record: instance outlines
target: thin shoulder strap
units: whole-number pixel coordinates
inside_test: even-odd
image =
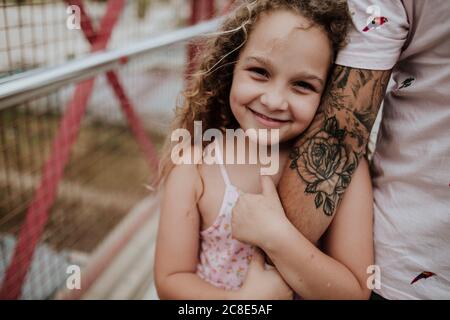
[[[219,165],[220,170],[225,183],[227,186],[231,186],[232,185],[228,175],[226,169],[224,165],[224,160],[220,144],[216,142],[215,145],[215,152],[216,160]]]

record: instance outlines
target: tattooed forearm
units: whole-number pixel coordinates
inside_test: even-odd
[[[390,77],[390,71],[375,71],[336,66],[331,77],[327,90],[324,94],[319,112],[309,129],[304,133],[290,153],[290,167],[300,179],[302,189],[307,197],[308,201],[312,201],[315,209],[319,210],[329,217],[334,215],[357,167],[360,159],[365,153],[371,130],[374,123]],[[289,218],[290,212],[289,208],[285,208]]]
[[[375,78],[370,82],[368,82],[364,88],[365,92],[370,91],[370,98],[366,100],[362,99],[364,97],[363,93],[355,97],[361,97],[360,99],[361,107],[357,108],[355,111],[355,116],[357,116],[369,131],[369,134],[372,128],[374,123],[381,103],[384,97],[385,93],[390,77],[391,71],[387,71],[383,73],[382,72],[381,76]]]
[[[366,128],[370,131],[376,118],[377,113],[385,92],[390,76],[391,71],[376,71],[360,69],[356,69],[340,66],[336,66],[333,73],[331,80],[324,95],[324,100],[321,106],[320,110],[324,111],[333,112],[337,110],[347,110],[353,113]]]
[[[293,149],[289,156],[291,161],[290,168],[297,171],[298,175],[306,185],[305,192],[314,196],[315,208],[322,208],[326,216],[332,216],[341,199],[341,196],[349,184],[353,173],[357,166],[357,154],[350,149],[348,151],[345,144],[346,131],[340,127],[336,117],[327,119],[322,129],[309,139],[301,147],[297,146]]]

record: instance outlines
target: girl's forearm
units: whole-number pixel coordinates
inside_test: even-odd
[[[160,299],[181,300],[222,300],[239,299],[237,291],[230,291],[216,287],[200,278],[199,276],[194,273],[189,273],[177,273],[169,275],[157,283],[157,290]]]
[[[367,289],[363,288],[353,273],[344,265],[323,253],[309,241],[286,219],[286,220],[272,237],[267,237],[265,242],[261,244],[261,247],[269,256],[282,276],[292,289],[305,299],[366,299],[368,293]]]

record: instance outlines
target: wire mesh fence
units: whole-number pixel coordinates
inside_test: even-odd
[[[178,94],[183,87],[185,70],[188,57],[185,41],[152,51],[130,61],[124,60],[122,66],[106,74],[98,74],[95,78],[63,86],[46,95],[30,99],[14,106],[0,107],[0,279],[3,297],[29,299],[51,299],[68,276],[67,267],[73,264],[82,265],[108,234],[149,191],[146,187],[155,172],[147,153],[143,152],[147,139],[158,151],[166,134]],[[1,0],[0,5],[0,85],[29,69],[48,68],[88,54],[99,49],[121,47],[147,37],[168,32],[189,24],[192,7],[185,1],[13,1]],[[69,30],[66,26],[67,4],[78,3],[87,14],[80,30]],[[115,3],[119,5],[124,4],[115,20],[111,18]],[[216,11],[225,6],[225,1],[218,1]]]
[[[118,102],[106,80],[101,76],[96,83],[76,140],[74,144],[62,179],[58,185],[56,198],[49,213],[49,217],[39,241],[56,255],[61,251],[76,251],[88,255],[135,204],[149,193],[145,186],[155,172],[151,170],[130,128]],[[20,229],[42,179],[43,168],[54,150],[54,143],[69,102],[75,90],[73,85],[45,97],[28,101],[24,104],[0,111],[0,235],[9,235],[1,241],[10,241],[19,237]],[[184,51],[182,44],[162,50],[166,61],[166,67],[156,59],[143,59],[117,71],[126,92],[131,97],[137,114],[142,118],[147,134],[159,149],[163,140],[163,124],[168,122],[167,107],[173,105],[177,92],[181,89],[184,70],[180,61],[185,56],[175,53]],[[35,256],[35,263],[40,263],[39,274],[34,279],[41,279],[43,288],[50,279],[41,271],[51,264],[45,256]],[[7,264],[5,255],[13,253],[3,247],[3,266]],[[67,131],[68,137],[73,132]]]
[[[99,26],[107,5],[107,1],[84,1],[44,0],[12,1],[8,0],[0,0],[0,78],[13,74],[36,68],[56,65],[90,53],[90,45],[85,41],[83,33],[80,29],[71,29],[66,26],[70,15],[67,11],[69,4],[79,5],[88,13],[94,27]],[[114,33],[108,46],[110,48],[116,48],[141,39],[159,34],[188,25],[190,13],[189,1],[172,0],[168,1],[143,1],[139,0],[126,2]]]

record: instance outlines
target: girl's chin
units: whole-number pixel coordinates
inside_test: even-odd
[[[246,135],[251,142],[262,146],[266,146],[278,144],[280,143],[280,139],[279,132],[275,133],[272,130],[272,133],[269,129],[265,134],[260,131],[257,129],[254,130],[246,131],[247,135]]]
[[[284,142],[285,139],[282,138],[284,130],[276,128],[276,129],[261,127],[257,124],[253,123],[252,121],[248,121],[247,126],[243,120],[243,122],[238,121],[240,127],[244,132],[246,137],[253,143],[260,145],[273,145],[278,144]]]

